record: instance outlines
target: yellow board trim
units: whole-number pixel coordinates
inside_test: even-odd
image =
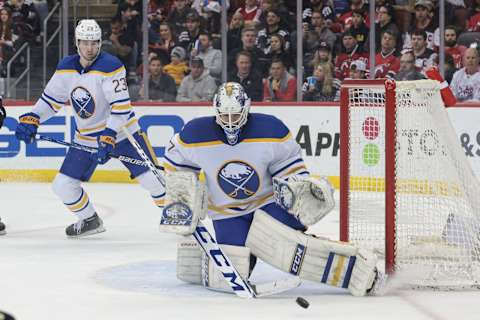
[[[38,169],[34,170],[32,169],[26,170],[7,169],[3,170],[0,170],[0,182],[52,182],[54,178],[57,174],[59,170],[53,169]],[[89,182],[122,183],[137,183],[136,181],[131,179],[128,170],[114,170],[110,171],[102,170],[96,170]]]

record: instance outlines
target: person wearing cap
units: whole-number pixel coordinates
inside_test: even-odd
[[[332,49],[336,40],[336,36],[328,27],[325,22],[322,12],[317,9],[314,9],[311,15],[311,25],[304,21],[303,40],[304,38],[304,50],[305,54],[309,53],[313,53],[319,42],[325,42]]]
[[[186,55],[185,49],[181,47],[176,47],[172,49],[171,56],[171,62],[164,67],[164,71],[171,76],[175,81],[176,86],[180,86],[181,82],[190,69],[185,61]]]
[[[349,75],[348,79],[366,79],[366,75],[367,69],[366,63],[362,60],[354,60],[350,65]]]
[[[304,71],[306,75],[311,75],[316,67],[320,64],[331,64],[333,69],[333,60],[332,56],[331,49],[326,42],[320,42],[314,50],[313,55],[306,55],[304,58],[305,63],[304,64]]]
[[[204,67],[203,59],[197,57],[191,58],[190,67],[191,73],[183,79],[178,90],[177,97],[177,101],[183,102],[211,101],[217,88],[215,80]]]
[[[187,58],[191,56],[191,51],[194,49],[199,49],[198,47],[199,41],[198,43],[198,38],[201,31],[200,26],[201,25],[200,21],[200,17],[196,11],[194,11],[187,14],[186,19],[186,30],[182,31],[178,36],[178,40],[177,43],[185,49],[187,53]]]
[[[403,49],[407,49],[412,47],[411,41],[413,32],[417,30],[425,31],[427,36],[427,48],[434,50],[434,34],[436,29],[438,25],[435,21],[433,12],[434,6],[431,0],[416,0],[414,8],[414,13],[415,13],[413,22],[405,35]]]
[[[356,39],[351,31],[349,29],[343,33],[342,39],[343,49],[342,53],[337,56],[335,62],[335,70],[336,78],[340,80],[344,79],[349,76],[350,70],[350,66],[351,62],[356,60],[360,60],[364,61],[367,66],[368,62],[368,54],[363,51],[358,45]]]

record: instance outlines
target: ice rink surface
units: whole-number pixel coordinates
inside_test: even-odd
[[[160,234],[157,229],[159,212],[143,189],[134,184],[86,184],[85,188],[104,222],[107,232],[84,239],[67,239],[64,232],[65,227],[76,220],[56,198],[48,184],[36,183],[0,183],[0,215],[7,226],[8,235],[0,237],[0,309],[11,313],[19,320],[60,319],[64,320],[183,319],[320,319],[325,320],[346,319],[350,320],[365,319],[399,320],[428,319],[446,320],[455,319],[480,319],[478,308],[480,291],[444,292],[395,290],[382,297],[353,297],[346,292],[310,282],[302,284],[299,288],[274,296],[251,300],[244,300],[233,295],[213,292],[199,286],[189,285],[175,278],[176,235]],[[338,239],[338,212],[333,212],[312,229],[313,233]],[[288,276],[260,263],[253,274],[254,282],[263,282]],[[302,296],[311,303],[309,309],[302,309],[295,302],[296,296]]]

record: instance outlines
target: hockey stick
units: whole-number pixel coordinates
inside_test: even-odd
[[[201,221],[199,221],[193,234],[193,236],[204,251],[213,262],[233,291],[238,296],[244,298],[252,298],[270,295],[286,291],[294,288],[300,285],[300,280],[297,278],[292,278],[276,281],[270,283],[255,285],[251,284],[243,279],[230,260],[223,252],[213,237]],[[157,169],[147,156],[139,144],[126,128],[121,127],[130,142],[137,151],[140,156],[148,166],[162,185],[165,186],[165,180]]]
[[[50,137],[38,134],[35,139],[46,141],[70,147],[92,153],[98,152],[97,148],[85,146],[74,142],[67,142],[62,140],[58,140]],[[144,166],[148,166],[144,161],[126,156],[122,155],[117,155],[110,153],[109,156],[117,159],[123,162],[130,163],[135,165]],[[159,166],[155,167],[163,171],[163,167]]]

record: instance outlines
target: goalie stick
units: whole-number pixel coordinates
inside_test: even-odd
[[[65,141],[38,134],[36,135],[36,139],[50,142],[70,147],[92,153],[98,152],[97,148],[85,146],[74,142],[69,143]],[[148,166],[143,160],[137,159],[122,155],[117,155],[110,153],[109,156],[117,159],[123,162],[130,163],[135,165],[144,166]],[[163,167],[157,165],[156,168],[163,170]]]
[[[299,278],[291,278],[279,280],[269,283],[254,285],[243,279],[231,262],[227,255],[225,255],[216,241],[200,220],[198,223],[194,232],[193,236],[203,250],[214,263],[215,266],[220,272],[235,294],[240,297],[245,298],[255,298],[280,293],[294,288],[299,286],[301,282]],[[165,180],[155,166],[150,160],[139,144],[125,127],[121,127],[132,145],[137,151],[140,156],[161,184],[165,187]]]

